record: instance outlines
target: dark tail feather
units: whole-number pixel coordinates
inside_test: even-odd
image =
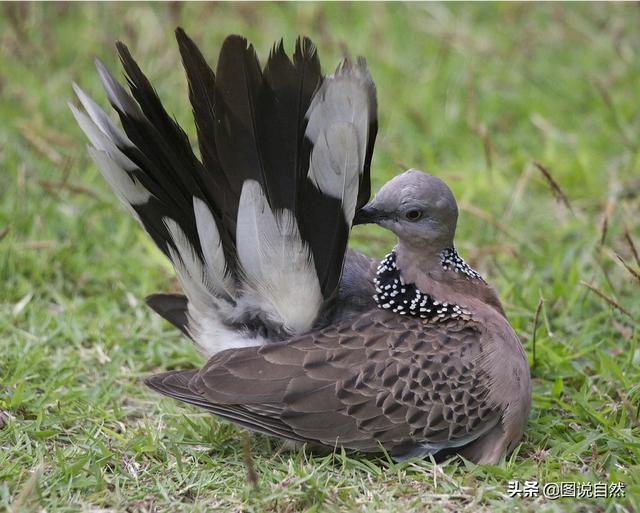
[[[377,92],[375,86],[369,75],[370,88],[368,88],[370,117],[367,146],[366,149],[362,179],[360,185],[356,207],[356,210],[360,209],[369,201],[371,194],[370,170],[375,142],[378,130],[377,103]],[[366,64],[366,60],[362,57],[358,57],[358,65],[363,69],[367,69]]]
[[[261,129],[270,181],[267,185],[272,208],[287,208],[295,212],[302,238],[310,245],[323,296],[329,300],[334,296],[340,277],[349,228],[344,218],[341,201],[322,193],[309,181],[308,173],[313,145],[306,137],[307,115],[313,98],[323,81],[316,49],[311,40],[305,37],[297,40],[292,62],[286,54],[281,42],[274,46],[264,71],[265,85],[264,92],[261,96]]]
[[[315,93],[322,82],[320,65],[315,46],[307,37],[298,39],[293,61],[286,54],[282,42],[275,45],[271,52],[263,73],[252,46],[243,38],[231,35],[224,42],[218,63],[215,88],[216,138],[220,161],[235,193],[239,193],[245,180],[253,179],[261,184],[272,210],[286,208],[294,212],[303,238],[311,248],[323,294],[327,298],[333,297],[338,285],[349,228],[344,219],[339,200],[325,195],[312,185],[307,177],[312,146],[305,136],[306,116]]]
[[[192,338],[187,329],[188,321],[187,312],[188,314],[188,300],[184,295],[176,294],[155,294],[148,296],[145,300],[146,304],[162,317],[183,332],[187,337]]]
[[[341,202],[337,199],[324,194],[313,185],[310,180],[306,179],[302,187],[304,191],[303,195],[304,209],[299,216],[301,237],[309,244],[314,258],[315,267],[324,299],[331,303],[336,296],[342,270],[342,266],[347,245],[350,227],[346,222],[343,214]]]
[[[239,36],[229,36],[223,44],[218,62],[215,82],[214,107],[216,119],[215,134],[220,162],[235,195],[239,197],[244,181],[250,179],[258,181],[262,186],[272,210],[287,208],[295,213],[302,201],[301,190],[308,169],[310,149],[304,142],[305,116],[314,93],[321,82],[320,65],[315,47],[308,38],[298,40],[293,62],[287,55],[281,42],[273,47],[263,73],[252,45]]]
[[[217,65],[214,107],[216,118],[215,138],[220,162],[235,198],[239,199],[245,179],[253,179],[262,184],[266,182],[260,143],[256,125],[256,115],[258,99],[262,83],[262,72],[253,46],[240,36],[229,36],[225,40],[221,49]],[[231,218],[238,217],[232,213]]]
[[[182,28],[176,28],[176,36],[189,87],[189,98],[192,105],[194,118],[197,130],[199,147],[203,164],[211,180],[211,185],[208,189],[213,201],[216,213],[222,217],[224,228],[227,232],[230,239],[235,239],[235,217],[231,217],[225,208],[228,203],[237,204],[239,198],[231,188],[229,181],[221,166],[215,140],[217,118],[214,108],[215,84],[215,74],[196,45],[187,35]]]
[[[303,188],[308,170],[311,146],[305,143],[306,114],[314,94],[322,80],[316,48],[308,38],[298,38],[292,62],[286,53],[282,41],[274,45],[264,70],[264,82],[259,103],[259,124],[260,142],[268,174],[267,189],[272,209],[287,208],[297,215],[301,207],[306,208],[303,197]]]
[[[156,164],[157,173],[154,177],[166,187],[172,187],[170,195],[182,204],[191,204],[193,195],[203,198],[202,170],[201,165],[193,153],[188,139],[185,133],[173,119],[167,114],[151,84],[133,59],[127,47],[119,41],[116,46],[133,96],[138,103],[145,117],[145,120],[136,120],[128,115],[122,116],[125,130],[136,146],[143,152],[145,156]],[[135,121],[140,121],[133,127]]]

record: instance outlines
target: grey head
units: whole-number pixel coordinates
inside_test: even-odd
[[[375,223],[395,233],[402,244],[418,249],[437,251],[453,247],[458,214],[457,204],[449,187],[440,179],[415,169],[410,169],[386,183],[375,196],[373,200],[357,212],[354,219],[354,224]]]

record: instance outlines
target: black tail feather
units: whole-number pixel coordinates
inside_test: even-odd
[[[273,47],[264,70],[264,84],[260,98],[259,127],[267,167],[270,171],[267,185],[272,209],[287,208],[297,214],[304,205],[304,192],[303,185],[306,180],[311,148],[305,141],[306,113],[309,108],[313,95],[322,81],[320,65],[315,46],[308,38],[298,38],[293,62],[288,58],[281,41]]]
[[[229,181],[220,163],[216,142],[216,131],[217,117],[214,109],[215,81],[215,74],[196,45],[187,35],[182,28],[176,28],[176,36],[189,87],[189,97],[192,105],[194,118],[197,130],[199,147],[202,161],[212,184],[208,188],[216,214],[223,219],[223,229],[227,232],[226,237],[231,240],[235,240],[235,218],[227,215],[227,202],[237,203],[238,198],[235,194],[230,198],[226,197],[232,192]]]
[[[184,295],[176,294],[155,294],[148,296],[145,300],[146,304],[158,314],[183,332],[187,337],[192,338],[187,329],[188,321],[188,300]]]
[[[256,114],[258,99],[262,83],[262,72],[253,46],[240,36],[230,36],[225,39],[221,49],[217,66],[214,100],[214,108],[216,115],[216,125],[215,136],[220,162],[229,182],[231,192],[236,198],[240,197],[244,181],[248,179],[258,180],[262,184],[266,183],[259,136],[256,125]],[[229,217],[236,219],[237,201],[234,210]]]
[[[356,211],[361,208],[369,201],[371,194],[371,190],[370,171],[374,147],[378,129],[377,102],[377,96],[375,86],[372,81],[369,91],[370,119],[367,145],[364,162],[364,167],[357,200]],[[366,68],[366,62],[363,57],[358,57],[358,63]]]

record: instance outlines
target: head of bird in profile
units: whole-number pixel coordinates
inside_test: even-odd
[[[458,214],[457,204],[449,187],[440,179],[415,169],[410,169],[386,183],[375,196],[373,200],[356,212],[353,225],[375,223],[393,232],[402,243],[418,248],[442,249],[453,247]]]

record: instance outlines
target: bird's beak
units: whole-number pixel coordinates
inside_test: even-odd
[[[377,223],[384,218],[383,217],[382,212],[377,209],[370,204],[368,204],[360,209],[355,213],[352,225],[357,225]]]

